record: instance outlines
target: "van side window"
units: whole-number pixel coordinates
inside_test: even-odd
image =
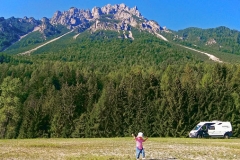
[[[215,130],[215,126],[209,126],[209,130]]]
[[[229,128],[229,126],[221,126],[224,128]]]

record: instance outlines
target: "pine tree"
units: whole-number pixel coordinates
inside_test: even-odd
[[[19,95],[19,93],[21,86],[20,80],[18,78],[6,77],[0,86],[1,93],[0,96],[0,138],[16,138],[18,134],[19,123],[21,119],[21,105]]]

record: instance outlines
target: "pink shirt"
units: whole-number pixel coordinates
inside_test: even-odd
[[[136,142],[136,146],[138,149],[142,149],[143,147],[142,141],[143,143],[144,141],[144,139],[140,137],[137,137],[135,138]]]

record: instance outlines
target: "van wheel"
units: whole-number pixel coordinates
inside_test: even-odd
[[[229,135],[227,134],[225,134],[224,137],[225,139],[229,139]]]

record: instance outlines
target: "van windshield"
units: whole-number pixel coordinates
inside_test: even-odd
[[[193,130],[199,130],[200,127],[201,129],[201,125],[198,125],[194,127]]]

